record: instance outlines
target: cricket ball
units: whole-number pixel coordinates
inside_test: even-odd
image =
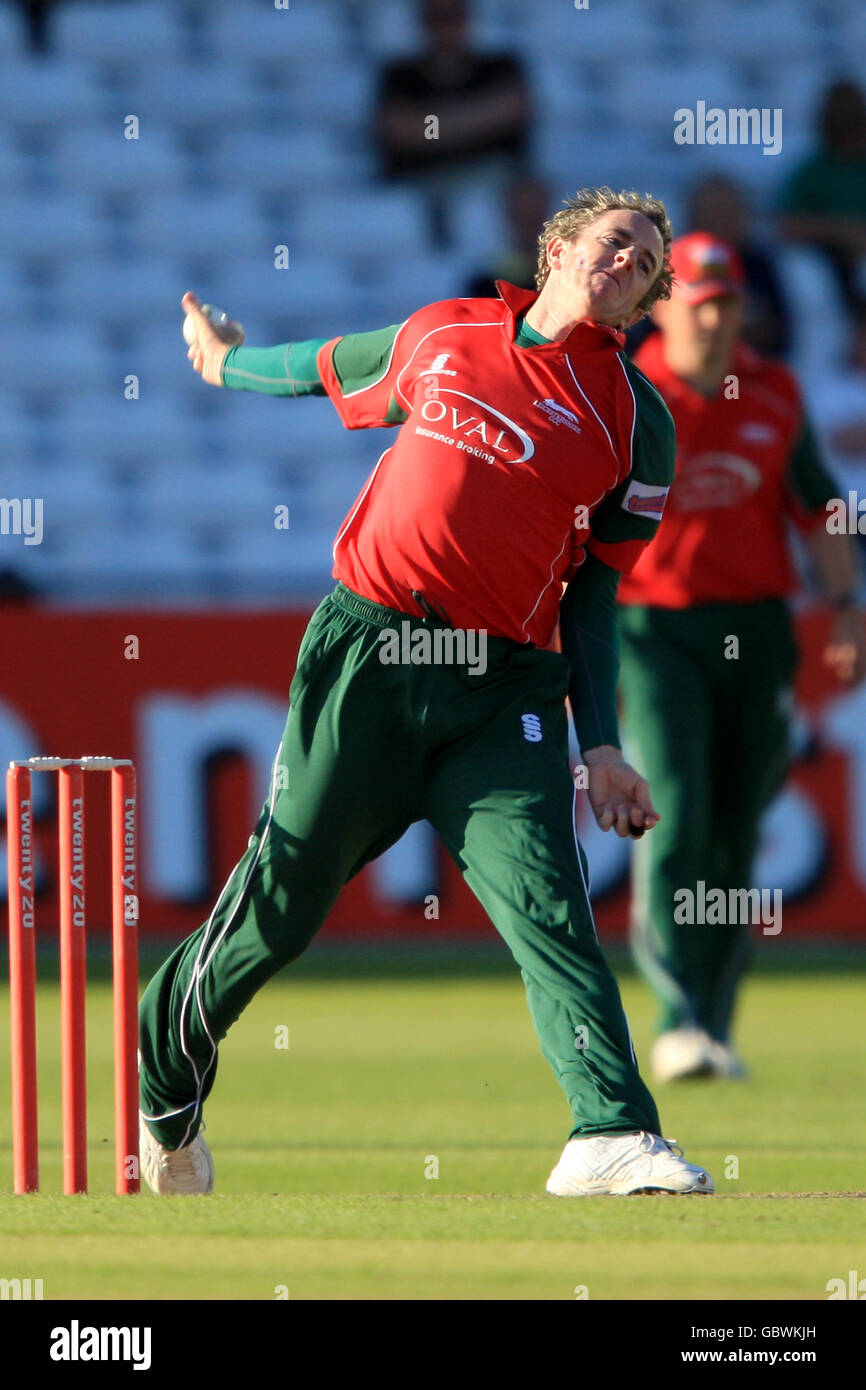
[[[242,343],[244,338],[242,326],[229,320],[225,312],[208,304],[203,304],[200,311],[210,320],[218,335],[223,341],[235,344]],[[184,339],[188,346],[192,346],[196,336],[196,321],[193,314],[187,314],[184,320],[182,330]]]

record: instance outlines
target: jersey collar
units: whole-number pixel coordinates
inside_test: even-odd
[[[566,349],[587,352],[610,350],[620,351],[625,347],[626,335],[608,325],[601,324],[587,318],[577,323],[566,339],[533,348],[532,352],[552,352]],[[512,344],[516,335],[517,322],[538,299],[538,291],[527,290],[503,280],[496,280],[496,288],[506,307],[505,329]]]

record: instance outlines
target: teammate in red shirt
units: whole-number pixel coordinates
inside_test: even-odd
[[[537,295],[500,282],[500,299],[454,299],[420,309],[402,324],[376,332],[262,349],[227,347],[190,294],[182,301],[196,328],[188,356],[207,382],[283,395],[328,394],[348,428],[401,427],[348,514],[334,545],[336,588],[315,611],[301,646],[270,790],[256,832],[206,924],[176,950],[149,986],[141,1008],[142,1172],[155,1191],[208,1191],[213,1163],[199,1131],[202,1106],[214,1081],[218,1042],[265,979],[305,950],[344,883],[420,818],[431,821],[516,958],[542,1048],[572,1107],[571,1135],[546,1187],[561,1196],[639,1191],[711,1192],[712,1179],[662,1139],[657,1109],[639,1074],[615,982],[600,950],[588,896],[586,858],[576,839],[565,698],[569,693],[598,824],[623,836],[652,829],[657,820],[646,783],[621,757],[616,723],[616,585],[656,531],[673,472],[674,438],[671,417],[655,390],[623,355],[624,331],[668,292],[670,228],[661,204],[604,188],[580,193],[541,231]],[[559,622],[563,654],[545,649]]]
[[[635,851],[631,938],[637,962],[660,1002],[659,1034],[652,1053],[654,1075],[662,1080],[694,1075],[741,1076],[743,1068],[729,1041],[737,987],[747,959],[749,928],[759,919],[771,933],[780,928],[778,898],[749,896],[761,814],[785,775],[791,688],[797,658],[786,600],[797,587],[788,522],[801,531],[826,599],[839,613],[825,659],[847,683],[862,678],[866,653],[863,618],[856,601],[856,556],[848,537],[827,533],[827,503],[839,490],[821,463],[796,381],[787,369],[756,354],[738,339],[743,307],[743,270],[734,248],[702,232],[673,243],[673,297],[653,310],[660,332],[647,339],[635,360],[657,387],[674,415],[677,435],[676,477],[657,538],[620,585],[623,695],[628,747],[648,773],[661,818],[657,832]]]

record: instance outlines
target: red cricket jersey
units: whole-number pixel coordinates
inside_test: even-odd
[[[822,494],[820,478],[807,501],[791,464],[805,422],[799,387],[787,368],[763,358],[743,343],[737,346],[730,372],[737,378],[738,398],[726,398],[724,387],[710,400],[674,374],[665,363],[663,334],[651,335],[634,359],[659,390],[674,417],[677,437],[676,472],[663,522],[651,547],[619,585],[618,598],[624,603],[680,608],[706,602],[747,601],[789,595],[797,585],[787,534],[788,520],[805,532],[826,518],[823,503],[832,493],[832,481]]]
[[[319,350],[318,366],[323,384],[348,429],[402,423],[395,444],[386,449],[336,537],[334,575],[356,593],[405,613],[419,613],[413,590],[445,614],[455,628],[477,628],[524,643],[546,645],[555,630],[563,586],[583,563],[585,545],[613,568],[627,570],[656,530],[673,470],[673,426],[658,395],[622,355],[623,337],[611,328],[584,320],[564,341],[525,348],[515,346],[516,323],[538,296],[500,281],[500,299],[455,299],[423,307],[399,327],[374,379],[356,368],[354,390],[339,362],[352,355],[350,338],[332,340]]]

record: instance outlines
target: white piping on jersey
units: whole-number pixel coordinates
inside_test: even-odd
[[[595,408],[578,381],[567,354],[565,360],[577,388],[589,408],[603,429],[615,461],[617,466],[617,481],[619,481],[620,462],[609,433],[601,417]]]
[[[379,457],[355,506],[335,539],[332,549],[332,559],[337,560],[336,551],[339,544],[352,522],[373,482],[381,462],[393,446],[388,446]]]
[[[364,385],[344,395],[340,394],[342,399],[350,399],[356,395],[373,388],[382,382],[388,374],[391,368],[391,365],[399,336],[408,321],[407,319],[399,327],[392,342],[387,363],[380,377],[375,380]]]
[[[548,581],[544,584],[532,609],[521,625],[521,628],[525,633],[527,625],[531,620],[539,606],[544,595],[554,579],[554,567],[557,561],[562,555],[569,541],[572,532],[569,530],[558,553],[551,562],[550,567],[550,573]],[[527,643],[532,642],[528,635],[524,638]]]
[[[629,474],[632,470],[634,465],[634,437],[638,414],[636,397],[627,373],[626,368],[621,356],[617,353],[617,359],[620,365],[631,395],[633,404],[633,417],[629,440]]]
[[[521,629],[526,633],[527,626],[532,619],[548,589],[554,581],[554,567],[566,548],[571,534],[570,528],[558,553],[551,562],[549,579],[542,588],[532,609],[521,625]],[[590,503],[588,507],[596,507],[611,489],[605,489],[594,502]],[[527,634],[526,643],[531,640]]]
[[[399,394],[407,408],[411,411],[412,404],[401,390],[400,385],[401,378],[410,366],[416,354],[430,336],[438,332],[453,328],[496,327],[502,327],[500,320],[475,323],[452,323],[440,325],[428,331],[418,343],[396,379],[394,391],[395,396]]]

